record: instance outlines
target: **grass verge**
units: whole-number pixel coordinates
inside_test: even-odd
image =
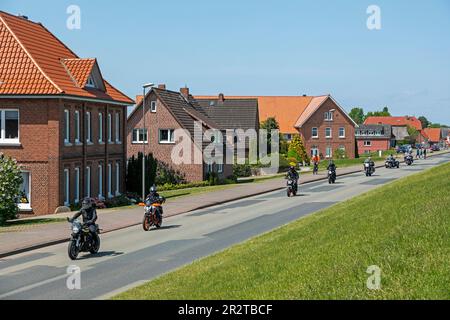
[[[332,299],[450,299],[450,269],[448,263],[450,259],[450,219],[449,215],[450,201],[450,163],[403,179],[312,215],[182,268],[117,296],[113,299]],[[368,267],[374,265],[381,269],[381,290],[374,291],[367,289]]]
[[[64,218],[53,218],[49,219],[37,219],[21,220],[6,222],[4,226],[0,226],[0,233],[15,232],[24,230],[38,225],[56,223],[66,221],[66,219]]]

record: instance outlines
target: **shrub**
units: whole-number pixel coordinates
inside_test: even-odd
[[[105,206],[108,208],[122,207],[123,206],[131,205],[132,203],[129,198],[124,195],[121,195],[110,199],[106,199],[104,202]]]
[[[308,163],[310,162],[308,154],[307,154],[305,146],[301,137],[299,134],[295,134],[297,135],[294,135],[292,141],[289,146],[288,157],[289,158],[296,158],[297,162],[301,162]]]
[[[2,225],[8,220],[16,218],[18,210],[17,204],[17,200],[20,194],[20,187],[23,181],[20,170],[15,160],[8,157],[0,153],[0,225]]]
[[[233,167],[233,176],[238,177],[249,177],[252,175],[251,166],[247,164],[244,165],[240,164],[234,164]]]

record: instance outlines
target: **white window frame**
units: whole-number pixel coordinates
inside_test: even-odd
[[[107,118],[107,127],[108,125],[107,132],[108,136],[107,139],[108,143],[112,143],[112,117],[111,113],[108,113]]]
[[[319,129],[317,127],[313,127],[312,130],[311,135],[312,133],[312,138],[317,139],[319,138]],[[314,131],[316,131],[316,135],[314,135]]]
[[[117,162],[115,164],[115,190],[115,195],[118,196],[120,195],[120,164],[121,163]]]
[[[87,111],[85,115],[86,121],[86,143],[90,144],[91,142],[92,144],[92,136],[91,119],[91,112]]]
[[[148,143],[148,130],[149,129],[145,129],[145,131],[141,128],[134,128],[132,132],[132,144],[141,144]],[[141,141],[140,138],[140,132],[143,131],[144,131],[145,137],[146,138],[145,141]],[[137,140],[134,139],[134,133],[137,129]]]
[[[75,142],[76,144],[80,144],[81,140],[81,132],[80,117],[80,113],[77,109],[75,112],[74,120],[75,124],[74,123],[75,131]]]
[[[98,196],[101,200],[103,197],[103,167],[100,163],[98,166],[98,188],[99,192]]]
[[[100,144],[103,143],[103,114],[101,113],[99,113],[98,116],[99,133],[99,136],[98,141]]]
[[[327,139],[331,139],[332,137],[332,128],[330,127],[326,127],[325,130],[325,136]],[[329,131],[330,134],[328,136],[328,129]]]
[[[346,132],[345,127],[340,127],[339,130],[339,138],[345,138],[346,136]],[[341,135],[341,130],[343,130],[343,135]]]
[[[66,206],[70,206],[70,170],[68,169],[64,169],[64,205]]]
[[[1,115],[0,132],[0,145],[20,145],[20,110],[18,109],[4,109],[0,110]],[[15,139],[7,139],[6,136],[6,112],[17,112],[18,118],[18,130],[17,134],[19,136]]]
[[[325,121],[333,121],[333,112],[329,111],[327,113],[326,111],[324,115]]]
[[[111,163],[108,163],[107,167],[108,169],[107,185],[107,189],[108,197],[111,198],[113,197],[112,192],[112,167]]]
[[[24,173],[28,174],[28,188],[29,192],[28,197],[28,203],[18,203],[18,207],[20,211],[32,211],[32,187],[31,189],[32,181],[32,176],[31,171],[26,170],[22,170],[21,173]]]
[[[311,156],[318,155],[320,154],[319,149],[317,146],[313,146],[312,148],[311,146]]]
[[[371,147],[372,145],[372,141],[368,140],[364,140],[364,147]]]
[[[120,128],[121,128],[120,123],[120,114],[118,111],[115,115],[115,139],[117,144],[121,143],[121,139]]]
[[[89,88],[97,88],[96,83],[92,75],[92,73],[88,78],[85,86]]]
[[[67,108],[65,111],[64,109],[64,131],[65,129],[64,136],[64,142],[66,145],[70,145],[70,112]]]
[[[326,155],[325,155],[327,159],[332,158],[333,156],[333,154],[332,147],[326,147]]]
[[[87,198],[90,198],[91,196],[91,167],[89,166],[86,167],[85,178],[85,193]]]
[[[175,130],[173,129],[159,129],[159,135],[158,139],[160,144],[175,144]],[[168,131],[168,140],[161,140],[161,135],[162,131]]]
[[[224,165],[220,163],[215,164],[217,165],[217,172],[219,173],[223,173]]]
[[[77,167],[75,169],[75,184],[74,203],[77,204],[80,202],[80,169],[81,168]]]
[[[157,101],[151,101],[150,111],[153,113],[156,113],[157,111]]]

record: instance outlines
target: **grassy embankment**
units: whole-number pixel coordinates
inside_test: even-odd
[[[438,167],[403,179],[327,209],[320,212],[201,260],[119,295],[115,299],[450,299],[450,233],[450,163]],[[381,268],[381,291],[367,290],[368,266],[377,265]]]

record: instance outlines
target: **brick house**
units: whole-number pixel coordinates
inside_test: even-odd
[[[428,139],[427,138],[427,142],[431,145],[443,143],[445,139],[442,135],[443,131],[441,128],[427,128],[425,129],[424,130],[424,134],[425,133]]]
[[[94,197],[98,196],[111,197],[124,191],[125,157],[126,153],[125,132],[126,108],[134,102],[103,79],[96,59],[81,59],[45,28],[42,24],[29,21],[27,18],[14,16],[0,11],[0,151],[16,159],[21,167],[24,183],[21,188],[22,196],[19,206],[21,214],[32,214],[39,215],[53,213],[57,207],[79,203],[86,196]]]
[[[363,124],[368,125],[390,125],[392,128],[392,133],[394,136],[396,143],[403,141],[409,137],[408,126],[416,129],[419,133],[416,140],[416,143],[422,143],[426,142],[426,135],[423,131],[422,124],[417,118],[412,116],[396,117],[389,117],[382,116],[378,117],[368,117]]]
[[[395,138],[392,133],[392,127],[389,125],[360,125],[355,132],[356,140],[359,154],[371,153],[381,151],[385,151],[390,149],[395,143]]]
[[[210,142],[196,140],[194,127],[195,123],[202,123],[201,134],[208,130],[215,130],[220,131],[220,126],[214,122],[196,102],[190,94],[188,88],[183,88],[178,92],[167,90],[165,85],[160,85],[156,88],[152,88],[146,96],[144,118],[143,117],[143,100],[141,95],[136,98],[138,102],[135,108],[129,116],[127,122],[127,154],[128,158],[143,151],[143,146],[145,145],[146,154],[152,153],[154,158],[182,174],[187,182],[194,182],[203,181],[209,172],[215,172],[221,180],[232,175],[232,165],[223,163],[207,164],[202,157],[203,152]],[[174,163],[172,153],[177,144],[182,139],[179,128],[187,133],[191,147],[189,160],[182,163]],[[223,154],[226,154],[225,139],[221,141],[217,140],[221,145]],[[201,156],[200,160],[195,161],[196,154]],[[145,131],[144,125],[145,118]]]
[[[328,158],[332,157],[335,150],[339,149],[344,150],[349,158],[355,158],[355,128],[357,125],[331,95],[317,96],[227,96],[228,99],[258,99],[259,121],[262,122],[271,117],[275,118],[279,124],[281,134],[283,134],[286,140],[290,141],[295,133],[302,136],[307,151],[310,155],[317,154],[324,158]],[[213,96],[196,96],[196,99],[208,99]]]

